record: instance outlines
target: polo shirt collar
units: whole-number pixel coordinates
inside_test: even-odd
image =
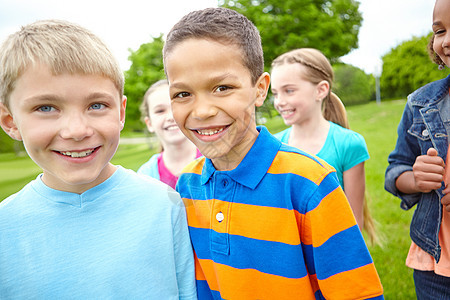
[[[215,172],[222,172],[228,175],[235,181],[244,186],[254,189],[264,177],[271,165],[281,146],[281,142],[271,135],[267,129],[263,126],[257,126],[258,136],[253,145],[242,161],[235,169],[228,171],[217,171],[210,159],[206,158],[202,171],[201,180],[201,184],[205,185]]]

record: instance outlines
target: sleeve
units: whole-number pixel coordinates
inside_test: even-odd
[[[149,160],[140,167],[137,171],[138,174],[143,174],[154,178],[160,181],[160,177],[158,169],[158,157],[162,154],[158,153],[152,156]]]
[[[337,180],[335,172],[331,172],[320,183],[307,204],[302,232],[305,242],[311,245],[305,245],[305,253],[308,272],[312,278],[317,280],[316,298],[335,299],[383,299],[383,289],[372,259],[356,222],[344,193]]]
[[[283,143],[288,144],[289,140],[290,134],[292,127],[290,127],[286,129],[273,135],[276,138]]]
[[[407,171],[412,171],[412,168],[417,156],[421,155],[420,147],[416,138],[407,132],[412,125],[413,118],[412,108],[408,100],[407,105],[406,105],[400,122],[397,130],[398,136],[397,142],[394,150],[389,154],[388,161],[389,164],[386,170],[385,177],[385,189],[389,192],[401,199],[401,207],[406,210],[411,208],[421,199],[421,193],[409,194],[400,193],[396,186],[396,179],[403,173]]]
[[[193,252],[189,234],[185,208],[182,200],[177,192],[172,191],[170,196],[176,204],[176,208],[174,212],[174,221],[173,232],[174,250],[178,288],[179,294],[179,299],[197,299],[195,276],[195,268]]]
[[[369,159],[369,154],[366,143],[362,135],[354,131],[350,131],[350,133],[347,138],[344,147],[346,147],[346,152],[344,156],[344,160],[343,169],[344,172],[365,161]]]

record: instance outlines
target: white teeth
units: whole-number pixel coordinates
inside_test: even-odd
[[[94,149],[90,150],[89,150],[78,152],[67,152],[69,151],[63,152],[59,152],[62,154],[66,156],[70,156],[74,158],[78,158],[85,157],[89,155],[94,152]]]
[[[224,128],[219,128],[221,129],[211,129],[197,130],[197,132],[201,135],[205,135],[210,136],[218,133],[224,130]]]
[[[178,128],[178,126],[176,125],[171,125],[167,127],[166,130],[177,130]]]
[[[293,108],[292,110],[285,110],[280,112],[281,115],[286,115],[290,114],[294,112]]]

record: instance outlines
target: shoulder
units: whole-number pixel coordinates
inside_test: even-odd
[[[294,147],[289,146],[285,144],[282,144],[271,166],[268,171],[268,173],[280,174],[284,174],[288,173],[297,175],[312,181],[319,184],[323,178],[336,170],[323,160],[317,157]]]
[[[421,87],[412,93],[408,97],[408,102],[412,104],[421,105],[425,105],[428,103],[432,103],[441,99],[447,94],[450,86],[450,75],[446,77],[446,78],[429,83]]]
[[[166,184],[152,177],[143,174],[139,174],[130,169],[121,168],[122,175],[122,179],[118,185],[114,189],[116,196],[120,198],[123,197],[137,199],[141,199],[148,202],[149,199],[154,204],[166,203],[168,199],[169,201],[176,204],[182,199],[179,199],[179,195],[176,191]]]
[[[23,187],[22,189],[15,193],[9,196],[2,201],[0,203],[0,209],[2,208],[10,205],[17,200],[20,199],[34,197],[31,195],[35,195],[34,190],[32,186],[33,184],[36,180],[32,180]]]
[[[200,175],[202,172],[203,167],[205,163],[206,158],[203,156],[202,156],[198,158],[189,163],[182,171],[182,173],[194,173]]]
[[[273,136],[282,142],[287,143],[288,143],[289,138],[292,127],[290,127],[280,132],[273,134]]]
[[[39,195],[36,193],[32,187],[33,181],[29,183],[19,191],[9,196],[0,202],[0,230],[6,226],[12,226],[15,222],[15,224],[19,224],[24,220],[18,221],[13,221],[17,218],[20,218],[20,216],[29,213],[31,207],[32,210],[33,205],[32,205]]]
[[[144,174],[150,176],[154,178],[159,179],[158,166],[158,158],[160,157],[161,153],[156,153],[158,154],[155,154],[145,163],[137,170],[138,175],[139,174]]]
[[[354,131],[340,126],[334,123],[330,122],[330,130],[332,130],[332,135],[335,140],[336,141],[340,143],[344,146],[350,146],[361,145],[365,147],[366,147],[365,141],[364,137],[360,134]]]

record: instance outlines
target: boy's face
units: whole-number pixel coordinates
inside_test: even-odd
[[[167,77],[170,85],[170,93],[173,115],[182,131],[198,148],[202,154],[211,159],[218,170],[230,170],[235,168],[245,156],[253,144],[258,134],[255,121],[255,106],[262,105],[267,93],[270,79],[267,73],[262,74],[254,86],[252,82],[249,70],[244,66],[241,51],[236,45],[225,45],[211,40],[190,38],[175,46],[165,59]]]
[[[118,90],[110,79],[96,75],[76,75],[64,74],[54,76],[46,65],[39,64],[27,69],[17,81],[14,89],[10,96],[10,110],[0,104],[0,123],[5,131],[14,139],[22,140],[29,156],[43,169],[43,181],[47,186],[59,190],[77,193],[81,193],[101,183],[112,175],[116,167],[109,163],[118,146],[120,134],[124,124],[125,114],[126,98],[121,99]]]

